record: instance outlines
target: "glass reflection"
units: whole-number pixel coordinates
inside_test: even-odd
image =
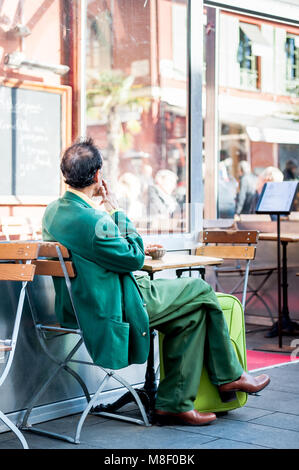
[[[87,17],[86,77],[87,83],[87,134],[91,136],[102,150],[105,162],[104,171],[114,190],[119,196],[119,202],[141,230],[175,231],[188,230],[185,207],[187,202],[186,189],[188,174],[186,109],[187,105],[187,66],[186,53],[187,47],[186,10],[187,0],[144,2],[137,0],[97,0],[88,2]]]
[[[299,122],[299,92],[298,85],[299,55],[298,51],[299,39],[299,28],[281,24],[276,24],[252,17],[247,17],[222,11],[220,15],[219,62],[219,79],[218,102],[219,119],[218,200],[218,218],[232,218],[236,215],[255,213],[256,199],[265,181],[298,180],[299,152],[298,140]],[[293,206],[294,211],[299,210],[298,195]]]

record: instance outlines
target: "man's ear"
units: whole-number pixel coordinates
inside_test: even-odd
[[[97,170],[94,176],[94,180],[93,181],[94,183],[98,183],[99,181],[100,176],[99,174],[100,170]]]

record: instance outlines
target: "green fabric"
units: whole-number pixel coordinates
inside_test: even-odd
[[[132,272],[141,268],[144,262],[144,250],[142,240],[133,225],[123,212],[116,212],[111,216],[104,212],[93,208],[81,198],[70,192],[66,192],[64,196],[53,202],[47,207],[43,219],[43,240],[48,241],[58,241],[70,250],[77,275],[71,282],[75,306],[86,346],[95,364],[112,369],[119,369],[134,363],[145,363],[149,350],[149,320],[141,294]],[[77,323],[70,302],[64,279],[54,277],[54,284],[56,292],[55,310],[61,325],[68,327],[76,327]]]
[[[111,215],[93,208],[78,196],[67,191],[64,196],[47,206],[43,220],[43,239],[47,241],[58,241],[69,249],[77,275],[71,282],[75,305],[86,346],[95,364],[112,369],[119,369],[134,363],[144,363],[148,357],[149,347],[149,325],[163,333],[163,363],[165,378],[160,382],[156,404],[157,408],[175,412],[186,411],[193,408],[203,367],[205,349],[210,379],[216,385],[237,379],[243,371],[231,343],[226,321],[215,294],[209,285],[201,279],[187,278],[150,280],[148,276],[137,277],[137,282],[132,272],[142,269],[144,261],[144,251],[142,239],[128,218],[120,210]],[[56,297],[55,305],[57,317],[64,327],[77,327],[64,279],[54,278]]]
[[[162,371],[156,402],[156,408],[167,411],[181,412],[193,409],[198,390],[205,360],[210,380],[213,384],[218,385],[233,381],[240,377],[243,370],[231,342],[226,320],[215,293],[209,284],[201,279],[191,278],[169,279],[160,279],[152,281],[147,276],[137,280],[145,301],[150,320],[150,326],[158,330],[163,336],[161,363]]]
[[[228,294],[216,293],[220,305],[227,323],[230,337],[233,346],[239,361],[243,368],[243,369],[247,371],[247,364],[246,347],[244,314],[242,306],[239,300],[234,296]],[[222,412],[232,410],[243,406],[247,403],[248,394],[244,392],[236,392],[236,399],[231,402],[223,403],[220,398],[217,388],[210,380],[206,367],[204,365],[199,387],[194,404],[194,408],[202,412],[207,412],[211,411],[218,412]]]

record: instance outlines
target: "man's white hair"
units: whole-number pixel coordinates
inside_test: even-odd
[[[268,166],[270,167],[266,167],[259,176],[262,179],[269,182],[282,182],[283,180],[283,174],[280,169],[272,166]]]

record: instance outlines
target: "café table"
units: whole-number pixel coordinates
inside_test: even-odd
[[[219,258],[203,256],[195,255],[187,255],[171,253],[166,253],[164,257],[160,259],[155,260],[150,257],[149,256],[145,257],[145,261],[142,270],[147,272],[152,280],[155,273],[165,270],[172,269],[177,269],[197,267],[201,268],[203,273],[206,266],[211,266],[218,265],[223,263],[223,259]]]
[[[284,330],[288,334],[297,334],[299,331],[299,324],[291,320],[289,315],[288,300],[288,293],[287,270],[287,247],[289,243],[295,243],[299,242],[299,233],[284,233],[280,233],[280,237],[282,248],[282,335]],[[259,241],[277,241],[278,238],[277,233],[273,232],[274,233],[259,233]],[[275,322],[266,337],[274,337],[279,335],[279,327],[278,322]]]

